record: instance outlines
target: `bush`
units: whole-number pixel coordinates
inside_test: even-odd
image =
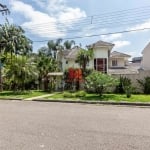
[[[72,98],[76,96],[72,93],[68,92],[64,92],[63,95],[63,97],[68,98]]]
[[[93,91],[95,93],[99,94],[101,97],[103,93],[106,89],[106,88],[111,87],[114,85],[116,85],[117,81],[116,79],[107,74],[103,74],[103,73],[97,71],[93,71],[91,74],[86,77],[85,86],[85,87],[87,90],[88,91]]]
[[[137,80],[141,87],[142,87],[144,95],[145,94],[150,94],[150,77],[145,77],[142,81],[142,79]]]
[[[126,93],[126,88],[127,90],[130,86],[131,88],[131,80],[129,78],[120,76],[119,80],[119,84],[116,86],[115,93],[117,93],[121,94]]]
[[[84,91],[80,91],[76,93],[75,96],[78,97],[85,97],[86,96],[86,92]]]

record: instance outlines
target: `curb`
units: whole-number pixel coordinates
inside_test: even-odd
[[[79,101],[67,100],[53,100],[39,99],[35,99],[31,101],[44,102],[52,102],[67,103],[74,103],[89,104],[95,104],[110,105],[122,105],[137,106],[150,106],[150,103],[136,102],[126,102],[120,101],[122,102],[107,101],[85,101],[77,100]]]
[[[30,100],[28,101],[43,102],[50,102],[65,103],[72,103],[87,104],[94,104],[109,105],[118,105],[133,106],[150,106],[150,101],[149,103],[137,102],[126,102],[122,101],[118,102],[112,101],[89,101],[83,100],[85,101],[81,100],[76,100],[78,101],[70,100],[55,100],[39,99],[32,99],[34,100]],[[14,101],[12,100],[21,101],[27,101],[25,100],[20,98],[16,99],[18,98],[2,98],[4,99],[0,99],[1,100],[5,100]]]
[[[23,101],[25,99],[17,98],[0,98],[0,100],[11,100],[9,101],[14,100],[19,101]]]

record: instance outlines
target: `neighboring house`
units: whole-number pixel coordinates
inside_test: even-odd
[[[111,74],[115,74],[113,75],[118,74],[122,75],[131,74],[136,74],[140,71],[137,70],[140,68],[140,63],[134,63],[131,61],[130,63],[129,58],[131,58],[131,56],[130,55],[115,51],[111,53],[109,61],[109,72],[107,73]]]
[[[128,66],[129,63],[128,59],[132,57],[131,56],[120,52],[114,51],[110,54],[109,63],[109,68],[121,68],[119,69],[124,68],[127,66]]]
[[[130,62],[135,63],[139,63],[140,64],[142,60],[142,57],[136,57],[132,58],[132,61]]]
[[[150,44],[149,42],[142,52],[143,56],[141,64],[141,68],[145,70],[150,70]]]

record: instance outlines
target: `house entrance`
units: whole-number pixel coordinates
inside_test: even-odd
[[[94,69],[101,72],[106,73],[107,73],[107,58],[97,58],[95,59],[94,60]]]

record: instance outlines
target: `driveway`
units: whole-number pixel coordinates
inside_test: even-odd
[[[27,101],[29,102],[19,101],[0,101],[0,150],[150,150],[150,108],[129,107],[123,106],[110,106],[94,105],[72,104],[59,103],[39,102],[35,102]]]

